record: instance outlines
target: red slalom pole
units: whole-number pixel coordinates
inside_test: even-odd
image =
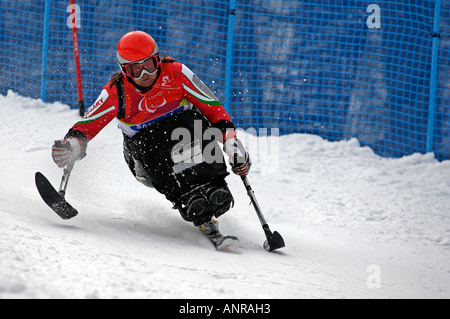
[[[82,88],[82,79],[81,74],[80,59],[78,39],[76,17],[77,15],[75,3],[75,0],[70,0],[71,9],[72,25],[72,30],[73,44],[75,61],[76,71],[77,86],[78,98],[79,113],[82,118],[85,112],[85,109]]]

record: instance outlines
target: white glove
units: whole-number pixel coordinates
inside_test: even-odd
[[[84,157],[82,153],[82,142],[78,138],[74,137],[68,137],[70,138],[55,141],[55,142],[52,148],[52,155],[53,159],[57,166],[61,168],[66,166],[71,162],[78,160]]]
[[[229,156],[229,162],[231,166],[233,173],[242,176],[246,176],[248,173],[252,164],[250,156],[239,139],[236,138],[232,138],[227,140],[224,144],[223,148],[225,153]]]

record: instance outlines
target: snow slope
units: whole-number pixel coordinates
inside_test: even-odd
[[[58,103],[46,104],[39,100],[21,97],[10,91],[6,96],[0,96],[0,112],[5,115],[0,130],[0,298],[450,298],[450,161],[438,162],[431,155],[416,154],[399,159],[380,158],[354,140],[331,143],[313,135],[295,134],[271,139],[240,132],[253,158],[254,164],[249,178],[271,229],[280,231],[288,246],[277,253],[268,253],[262,249],[264,234],[240,179],[230,175],[228,180],[236,200],[236,206],[219,220],[222,232],[239,236],[241,248],[230,252],[217,252],[196,228],[184,221],[163,196],[135,181],[123,160],[121,133],[113,121],[89,144],[87,157],[76,164],[69,182],[66,198],[80,213],[68,222],[61,219],[44,204],[34,185],[34,173],[41,170],[57,189],[62,173],[51,160],[50,150],[54,140],[62,138],[78,117],[76,111]]]

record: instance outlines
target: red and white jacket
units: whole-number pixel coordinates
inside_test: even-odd
[[[119,121],[119,126],[125,135],[132,137],[137,133],[154,123],[179,112],[190,110],[194,107],[208,119],[212,125],[216,125],[225,132],[225,128],[234,128],[229,116],[226,111],[216,97],[190,69],[180,62],[163,62],[160,69],[160,73],[151,90],[145,93],[140,93],[126,77],[121,77],[119,85],[109,82],[103,89],[99,97],[89,109],[85,116],[72,127],[67,136],[81,136],[84,143],[91,140],[109,123],[116,117]]]

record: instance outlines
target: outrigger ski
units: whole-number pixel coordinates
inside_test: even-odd
[[[42,198],[47,205],[56,213],[63,219],[69,219],[74,217],[78,214],[77,210],[70,205],[65,199],[65,195],[68,182],[70,175],[74,165],[74,162],[70,162],[64,170],[60,186],[59,191],[56,190],[42,173],[36,172],[35,176],[35,180],[36,186]]]
[[[56,213],[63,219],[69,219],[74,217],[78,214],[77,210],[70,205],[65,199],[64,195],[64,191],[57,191],[43,174],[38,171],[35,175],[36,186],[42,198],[47,205]]]

